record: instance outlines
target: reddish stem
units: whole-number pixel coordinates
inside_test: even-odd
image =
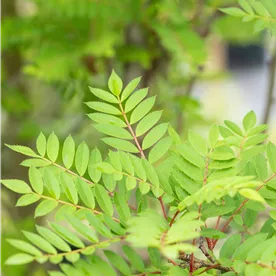
[[[161,195],[158,199],[160,203],[162,210],[164,218],[167,220],[167,217],[165,208],[162,198],[162,197]]]
[[[176,218],[180,212],[178,209],[177,211],[174,215],[169,225],[171,227]]]

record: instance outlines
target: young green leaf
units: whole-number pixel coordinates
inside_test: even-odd
[[[134,175],[134,168],[130,158],[131,154],[130,156],[128,153],[123,152],[119,152],[120,160],[122,164],[123,169],[128,173],[132,175]]]
[[[121,115],[121,111],[117,108],[110,104],[105,104],[107,103],[92,101],[94,102],[86,102],[86,105],[90,108],[100,112],[115,115]]]
[[[81,220],[79,220],[73,216],[72,215],[68,215],[66,216],[68,220],[68,221],[72,226],[75,230],[87,239],[92,242],[99,242],[99,240],[95,232],[89,227],[81,222]]]
[[[257,174],[260,180],[264,181],[268,176],[268,171],[266,158],[262,155],[260,154],[255,157],[255,166]]]
[[[89,159],[89,149],[86,143],[84,142],[82,142],[78,147],[76,152],[75,163],[76,168],[80,176],[82,176],[86,171],[88,165]]]
[[[109,238],[113,237],[113,235],[108,228],[104,225],[102,221],[94,215],[90,214],[92,213],[88,213],[87,212],[86,217],[90,225],[101,235],[105,237]]]
[[[89,86],[90,91],[97,97],[105,101],[112,103],[118,103],[118,101],[116,97],[110,93],[101,89],[90,87]]]
[[[43,193],[43,180],[40,171],[34,167],[30,167],[29,172],[29,177],[30,183],[33,189],[36,193],[41,194]]]
[[[91,179],[96,183],[98,183],[101,177],[101,173],[100,171],[96,169],[95,165],[102,162],[102,157],[100,151],[97,149],[99,148],[96,148],[91,152],[89,161],[88,166],[88,173]]]
[[[66,215],[70,214],[74,214],[76,211],[77,210],[75,206],[71,205],[64,205],[62,206],[61,206],[55,214],[55,219],[57,222],[61,221],[65,221],[67,220]],[[84,211],[83,208],[82,211]]]
[[[125,111],[126,113],[130,111],[138,105],[146,96],[148,92],[148,88],[144,88],[139,90],[138,90],[133,94],[132,94],[126,102],[125,107]]]
[[[130,117],[130,124],[133,124],[137,122],[143,118],[152,108],[155,102],[156,96],[155,96],[148,98],[139,104],[133,111]]]
[[[133,153],[138,153],[139,151],[136,147],[135,145],[128,141],[126,141],[116,138],[111,138],[107,137],[109,138],[102,138],[102,141],[106,143],[108,145],[119,150],[120,150]]]
[[[62,154],[62,159],[64,164],[67,169],[70,169],[73,164],[74,160],[75,152],[75,143],[71,135],[69,135],[65,140],[63,145]]]
[[[51,212],[58,206],[58,202],[53,200],[44,200],[36,207],[35,212],[35,218],[38,217],[44,216]]]
[[[34,233],[26,231],[23,231],[23,233],[28,240],[36,246],[42,250],[50,254],[57,254],[57,252],[55,248],[46,240],[40,236]]]
[[[131,216],[130,211],[125,199],[124,195],[121,194],[116,192],[114,196],[114,201],[116,209],[119,215],[121,221],[125,223],[126,223]]]
[[[229,8],[220,8],[219,10],[229,15],[236,17],[244,17],[242,16],[246,15],[246,13],[240,9],[239,8],[231,7]]]
[[[52,162],[55,162],[58,156],[59,150],[59,142],[58,138],[54,132],[52,132],[49,137],[47,143],[47,154],[49,158]]]
[[[273,143],[269,142],[267,146],[267,155],[270,166],[273,172],[276,173],[276,147]]]
[[[32,191],[28,184],[23,181],[14,179],[8,179],[4,180],[1,180],[1,183],[7,188],[17,193],[24,194],[28,193],[32,193]]]
[[[148,158],[151,163],[154,163],[164,156],[168,151],[170,148],[172,144],[172,140],[171,137],[168,136],[163,138],[150,150]]]
[[[158,122],[161,117],[162,113],[162,111],[153,111],[144,117],[138,124],[136,128],[136,136],[138,137],[144,134]]]
[[[42,254],[37,248],[30,244],[24,241],[13,239],[7,239],[8,242],[14,247],[26,253],[36,256],[42,256]]]
[[[198,134],[190,130],[188,135],[188,139],[193,148],[199,153],[204,156],[206,156],[208,152],[208,148],[205,140]]]
[[[236,249],[241,242],[241,235],[239,234],[235,234],[228,238],[220,250],[220,252],[219,257],[222,258],[231,258],[231,257],[234,253]]]
[[[131,81],[130,82],[125,88],[122,93],[121,100],[122,102],[129,97],[129,96],[135,89],[138,85],[141,79],[141,77],[137,77],[139,78],[136,78]]]
[[[153,128],[145,137],[142,144],[142,148],[143,150],[147,149],[157,142],[157,141],[163,137],[166,132],[168,128],[168,123],[162,123]]]
[[[51,226],[54,231],[66,241],[71,244],[79,248],[83,248],[85,247],[83,243],[79,238],[66,228],[62,226],[55,223],[50,223]]]
[[[77,190],[84,204],[90,208],[93,209],[95,208],[95,202],[93,193],[91,187],[85,182],[82,179],[78,178],[77,177],[76,184]]]
[[[214,148],[217,143],[219,136],[219,129],[217,125],[215,124],[211,126],[209,133],[209,138],[208,136],[210,146],[212,147],[210,148]]]
[[[34,158],[32,159],[27,159],[20,163],[22,164],[19,165],[23,166],[28,167],[42,167],[51,165],[51,162],[49,160],[37,159],[39,158]]]
[[[103,187],[104,186],[99,185],[95,185],[95,196],[98,203],[101,209],[107,214],[111,216],[113,215],[113,208],[111,200],[107,192]]]
[[[34,261],[35,258],[32,256],[28,254],[23,253],[19,253],[14,255],[13,255],[6,260],[5,264],[8,265],[20,265],[29,263],[33,261]]]
[[[122,81],[119,76],[118,76],[114,70],[112,70],[112,72],[109,78],[108,82],[108,86],[110,90],[114,95],[119,96],[122,90],[123,85]]]
[[[135,170],[135,172],[139,178],[145,181],[147,180],[146,170],[145,172],[145,170],[141,159],[133,155],[130,155],[131,160],[134,168]]]
[[[27,156],[35,157],[39,157],[33,150],[28,147],[24,146],[16,145],[11,145],[5,144],[8,148],[12,149],[12,150]]]
[[[46,147],[47,143],[45,135],[41,132],[40,133],[36,141],[36,147],[39,154],[43,157],[45,156],[46,151]]]
[[[62,239],[56,234],[47,228],[40,226],[36,225],[36,228],[39,234],[50,243],[60,250],[66,252],[70,252],[71,250],[70,246]]]
[[[98,131],[107,135],[123,139],[129,139],[129,140],[133,139],[133,138],[130,133],[126,130],[120,127],[110,124],[96,124],[98,125],[94,125],[94,126]]]
[[[254,14],[254,12],[250,4],[245,0],[238,0],[238,1],[240,5],[246,12],[250,14]]]
[[[138,271],[140,272],[144,272],[145,271],[145,267],[144,263],[139,254],[130,247],[125,245],[122,248],[125,254],[129,260],[129,261],[134,268]]]
[[[139,189],[142,195],[143,195],[147,194],[150,190],[150,185],[148,183],[144,182],[139,182]]]
[[[239,136],[243,136],[242,130],[240,129],[238,125],[231,121],[227,120],[224,121],[224,122],[227,127],[235,133],[239,135]]]
[[[243,188],[245,189],[241,189],[239,192],[241,195],[247,198],[255,201],[260,201],[258,202],[264,203],[265,201],[260,195],[257,191],[247,188]]]
[[[104,253],[105,255],[113,266],[117,269],[124,275],[130,275],[131,273],[131,271],[128,265],[124,259],[122,257],[115,253],[109,250],[105,250]]]
[[[16,204],[16,206],[27,206],[32,204],[36,202],[40,199],[40,196],[35,194],[26,194],[22,196],[18,199],[18,200]]]
[[[88,117],[94,121],[95,122],[102,124],[110,124],[115,125],[119,127],[127,127],[126,123],[122,120],[119,118],[112,115],[100,113],[94,113],[92,114],[88,114]]]
[[[76,205],[78,202],[78,195],[77,190],[74,183],[72,179],[69,175],[65,173],[61,173],[60,177],[62,186],[65,193],[67,197],[72,203]]]
[[[256,113],[255,115],[254,111],[249,111],[251,112],[248,112],[245,116],[243,120],[243,124],[244,128],[247,132],[251,130],[256,124],[257,119],[256,118]]]
[[[59,182],[54,174],[49,170],[45,170],[43,175],[44,181],[44,182],[46,185],[49,192],[55,199],[59,199],[60,195],[60,187]]]

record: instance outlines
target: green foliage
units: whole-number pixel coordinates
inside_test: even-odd
[[[260,230],[256,225],[258,212],[268,205],[275,209],[276,189],[275,179],[276,175],[276,146],[270,142],[266,143],[265,125],[256,126],[256,116],[252,111],[245,115],[242,127],[233,122],[226,120],[224,126],[212,125],[207,139],[190,130],[187,141],[182,142],[176,132],[166,123],[158,123],[162,112],[152,110],[156,97],[145,98],[148,89],[140,89],[134,91],[140,79],[136,79],[124,88],[122,80],[113,70],[108,83],[110,92],[94,88],[90,90],[100,101],[87,103],[96,112],[88,116],[94,121],[96,129],[108,137],[101,139],[113,148],[104,157],[96,147],[92,152],[84,141],[78,147],[70,135],[63,142],[53,133],[47,138],[41,133],[37,139],[37,153],[30,148],[18,146],[7,146],[29,158],[20,164],[29,168],[29,184],[21,180],[7,179],[1,181],[6,188],[22,195],[17,202],[17,206],[25,206],[37,203],[34,218],[56,213],[50,219],[48,227],[36,225],[36,233],[22,231],[27,240],[10,239],[9,244],[23,252],[10,256],[5,263],[12,265],[20,265],[35,261],[42,264],[48,261],[58,266],[57,270],[49,271],[49,275],[116,275],[120,273],[124,275],[188,275],[190,269],[194,276],[218,269],[224,275],[256,275],[255,270],[262,275],[275,275],[275,211],[270,212],[270,218]],[[213,251],[218,240],[227,238],[225,232],[229,224],[236,233],[225,240],[217,258]],[[139,248],[148,250],[150,264],[144,262],[140,255]],[[121,247],[125,257],[108,248],[117,242]],[[208,226],[210,217],[217,218],[217,224],[215,228]],[[197,257],[199,248],[208,260],[202,260]],[[97,256],[103,250],[106,260]],[[160,211],[154,207],[156,203],[160,204]]]
[[[254,21],[254,31],[259,32],[264,29],[268,29],[274,36],[276,33],[276,4],[274,0],[261,0],[263,1],[256,0],[250,1],[252,0],[237,0],[241,8],[233,7],[219,9],[223,12],[231,16],[242,18],[243,22]]]

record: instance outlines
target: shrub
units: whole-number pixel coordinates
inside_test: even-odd
[[[266,125],[256,125],[256,116],[251,110],[243,119],[242,128],[233,122],[226,120],[224,126],[212,125],[207,140],[194,131],[189,131],[188,140],[183,142],[171,126],[167,123],[159,123],[163,111],[151,111],[155,102],[155,96],[147,97],[148,89],[143,88],[134,92],[141,78],[134,79],[125,87],[117,74],[113,71],[108,82],[109,91],[90,87],[91,92],[100,100],[85,103],[96,112],[87,115],[94,121],[94,128],[107,136],[101,139],[111,148],[106,157],[97,148],[90,150],[84,141],[76,147],[73,138],[69,135],[62,145],[53,131],[47,139],[42,132],[38,137],[35,151],[27,147],[15,145],[6,145],[11,149],[29,157],[20,164],[29,168],[29,184],[21,180],[7,179],[1,181],[6,188],[23,195],[18,199],[17,207],[38,203],[34,215],[34,219],[56,212],[54,218],[48,216],[48,226],[36,225],[36,233],[22,231],[27,241],[10,239],[9,243],[22,252],[8,258],[5,264],[20,265],[36,261],[40,263],[50,262],[59,266],[60,270],[48,271],[51,276],[72,275],[156,275],[207,275],[216,271],[226,275],[275,275],[274,263],[276,259],[275,221],[276,214],[273,209],[264,223],[259,218],[259,213],[265,210],[267,204],[274,208],[276,204],[276,145],[267,142]],[[122,249],[124,257],[111,247],[116,242]],[[139,249],[147,249],[150,262],[143,261],[144,253]],[[219,240],[221,245],[219,252],[214,250]]]

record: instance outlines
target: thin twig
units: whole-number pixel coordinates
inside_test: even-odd
[[[267,95],[267,99],[265,107],[265,112],[263,122],[265,124],[269,123],[269,119],[271,112],[272,107],[275,99],[274,99],[276,71],[276,40],[275,43],[273,50],[271,59],[268,64],[269,71],[268,72],[268,82]]]

